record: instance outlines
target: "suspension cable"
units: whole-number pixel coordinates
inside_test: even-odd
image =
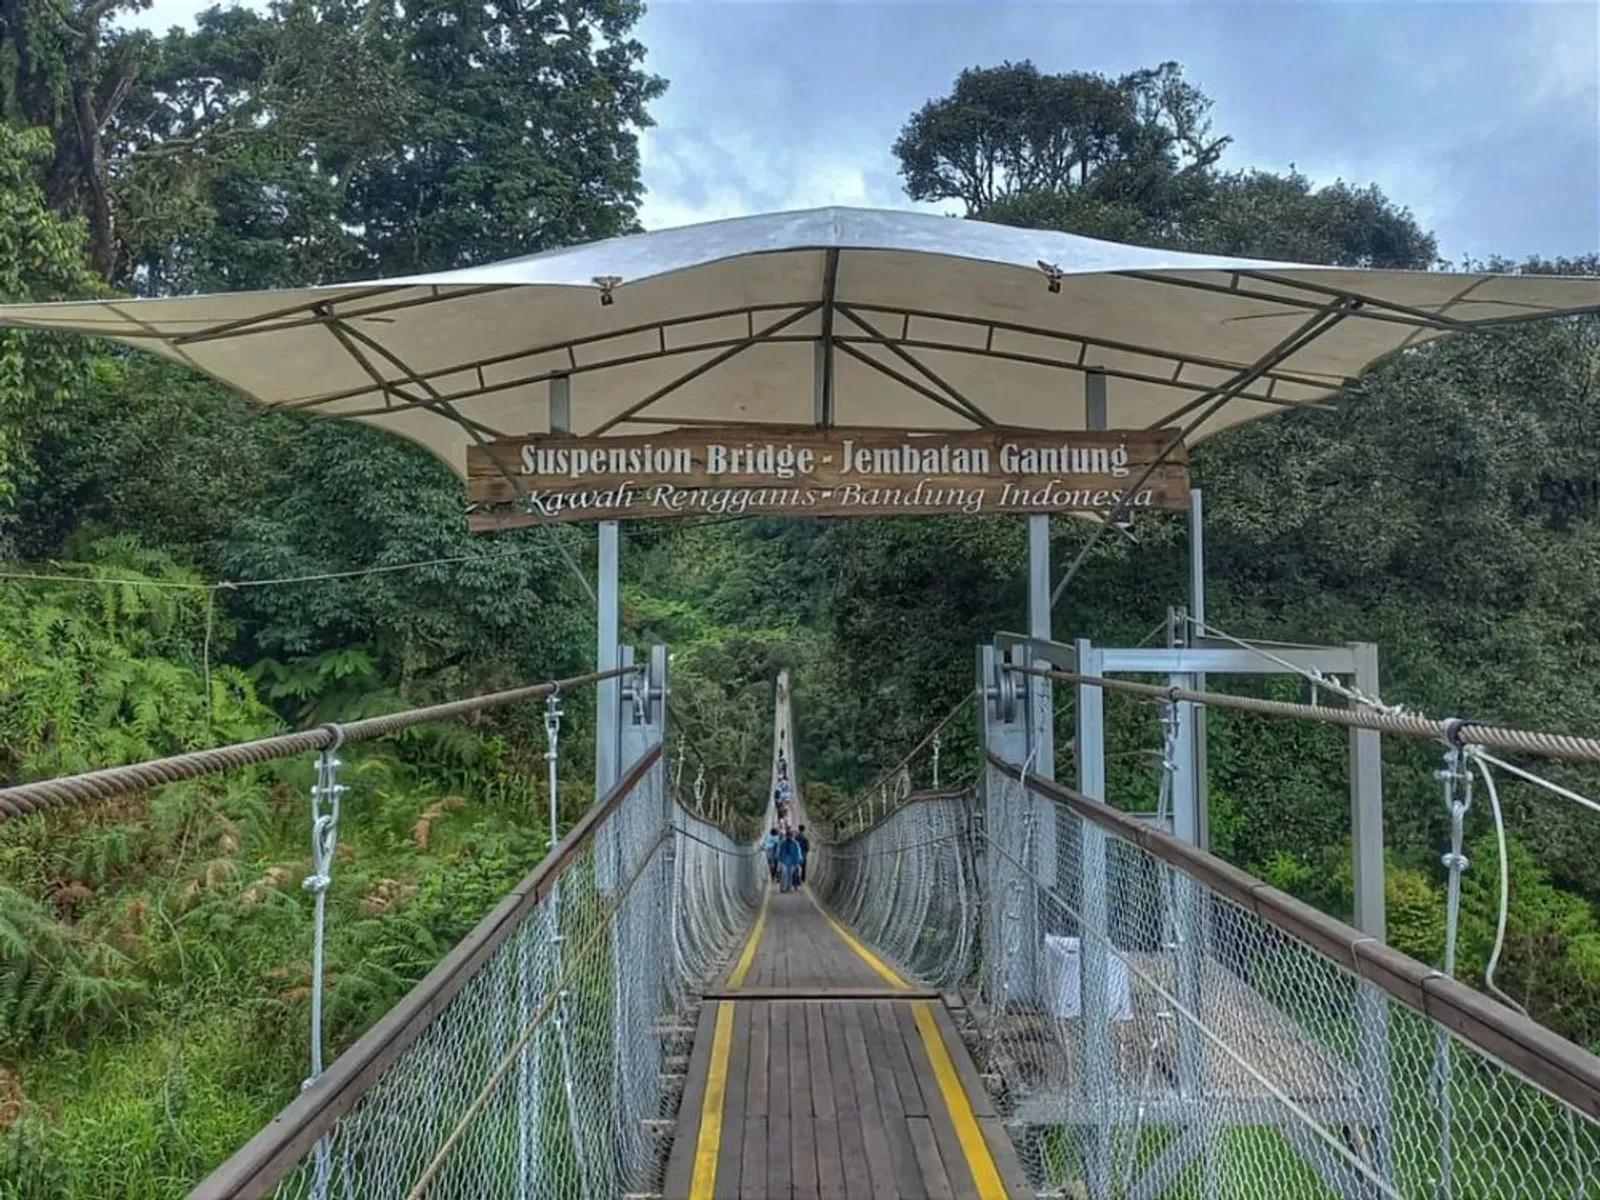
[[[1503,727],[1460,718],[1436,719],[1401,712],[1335,708],[1165,686],[1008,664],[1003,668],[1011,672],[1162,700],[1181,701],[1265,715],[1300,717],[1348,727],[1369,729],[1420,739],[1463,743],[1580,762],[1600,763],[1600,739]]]
[[[57,808],[90,803],[219,771],[326,749],[336,740],[330,726],[325,726],[163,758],[0,789],[0,819]],[[526,686],[350,722],[341,726],[344,742],[375,739],[416,725],[451,719],[624,675],[638,668],[624,667]]]
[[[1189,622],[1198,632],[1225,640],[1311,682],[1314,687],[1321,687],[1350,701],[1383,712],[1401,715],[1412,713],[1406,706],[1385,703],[1380,697],[1371,696],[1319,670],[1304,668],[1285,659],[1254,643],[1190,616]],[[1590,798],[1490,754],[1482,746],[1474,746],[1474,752],[1478,759],[1558,796],[1600,814],[1600,804]]]
[[[1526,1016],[1526,1009],[1501,989],[1495,979],[1507,931],[1510,886],[1506,826],[1497,788],[1489,764],[1598,813],[1600,805],[1591,799],[1494,756],[1481,746],[1458,744],[1451,748],[1480,775],[1488,795],[1497,844],[1498,864],[1497,908],[1494,941],[1484,973],[1485,990],[1510,1007]],[[1410,714],[1405,706],[1388,704],[1319,670],[1303,668],[1249,641],[1189,616],[1188,622],[1202,635],[1210,634],[1257,655],[1346,699],[1384,713],[1401,716]],[[1454,917],[1446,914],[1451,926],[1447,933],[1453,937]],[[1452,854],[1459,856],[1459,846]]]
[[[943,730],[973,701],[976,692],[968,692],[934,727],[930,729],[916,745],[891,767],[878,776],[873,783],[860,794],[855,803],[841,815],[846,818],[854,816],[865,805],[871,802],[874,793],[886,784],[890,778],[907,767],[916,756],[942,734]]]

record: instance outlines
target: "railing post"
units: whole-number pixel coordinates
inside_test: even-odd
[[[642,1123],[660,1112],[659,1078],[663,1050],[652,1029],[667,995],[668,950],[665,935],[672,926],[649,900],[643,879],[635,885],[635,899],[614,911],[611,920],[613,1088],[617,1167],[623,1175],[607,1193],[639,1191],[652,1165],[652,1150]],[[596,876],[602,896],[609,900],[639,870],[663,872],[658,890],[666,893],[670,867],[664,853],[655,866],[644,865],[646,855],[659,854],[658,841],[672,818],[664,757],[650,770],[602,828],[604,839],[596,841],[597,868],[606,863],[606,874]],[[665,737],[668,659],[665,646],[654,646],[643,663],[636,663],[633,647],[622,647],[620,666],[637,668],[620,679],[618,721],[619,775],[628,771]]]
[[[603,672],[615,668],[620,662],[619,606],[620,544],[619,524],[613,520],[599,523],[597,536],[598,574],[596,594],[597,638],[596,669]],[[595,795],[598,800],[611,789],[625,768],[620,765],[619,729],[621,680],[614,677],[598,681],[596,699],[595,764]]]
[[[1191,878],[1164,865],[1158,867],[1172,882],[1173,923],[1179,1002],[1189,1013],[1202,1013],[1201,965],[1206,943],[1204,896]],[[1173,835],[1197,847],[1203,838],[1203,816],[1196,744],[1200,707],[1188,700],[1175,703],[1172,794]],[[1200,1032],[1189,1020],[1176,1020],[1178,1044],[1178,1092],[1185,1116],[1192,1124],[1208,1121],[1203,1092],[1205,1047]],[[1193,640],[1187,611],[1181,607],[1170,610],[1167,642],[1171,648],[1189,645]],[[1208,1133],[1204,1138],[1204,1196],[1210,1200],[1216,1195],[1215,1138]],[[1173,672],[1166,677],[1169,686],[1198,691],[1199,676]]]
[[[984,905],[982,960],[984,965],[986,1001],[997,1018],[1013,1004],[1033,999],[1032,975],[1036,956],[1025,937],[1034,922],[1024,920],[1024,912],[1036,909],[1032,890],[1002,855],[984,852],[987,901]],[[980,746],[1008,762],[1023,764],[1027,761],[1028,734],[1025,678],[1004,669],[1005,661],[992,643],[977,648]],[[1009,780],[987,764],[981,772],[984,840],[1002,847],[1019,861],[1026,862],[1022,845],[1025,838],[1024,812],[1031,807],[1026,796],[1015,804],[1008,802],[1013,790]]]
[[[1379,731],[1352,728],[1349,734],[1354,906],[1353,923],[1360,932],[1386,942],[1386,914],[1381,747]],[[1387,1178],[1392,1158],[1391,1134],[1392,1081],[1387,999],[1374,986],[1358,982],[1359,1054],[1362,1084],[1372,1132],[1374,1165],[1380,1176]],[[1377,645],[1369,643],[1349,643],[1355,666],[1353,685],[1360,695],[1377,698],[1380,694]]]
[[[1087,821],[1081,823],[1080,856],[1080,1003],[1084,1082],[1095,1127],[1083,1130],[1088,1200],[1104,1200],[1108,1197],[1112,1114],[1115,1091],[1109,1048],[1110,929],[1107,881],[1107,836],[1101,828]],[[1106,794],[1103,690],[1091,684],[1079,684],[1076,706],[1078,789],[1082,795],[1104,802]],[[1077,674],[1097,678],[1103,674],[1101,654],[1086,638],[1075,642]]]
[[[301,885],[314,895],[314,920],[311,993],[310,1074],[301,1085],[303,1089],[313,1085],[323,1072],[323,1011],[326,901],[337,844],[340,798],[347,788],[338,783],[339,749],[345,739],[341,726],[330,725],[331,742],[319,753],[316,782],[311,789],[313,872]],[[311,1192],[312,1200],[326,1200],[332,1173],[332,1140],[324,1136],[316,1145],[316,1163]]]

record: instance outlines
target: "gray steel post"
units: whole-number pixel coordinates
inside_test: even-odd
[[[1349,736],[1354,908],[1354,926],[1380,941],[1386,941],[1381,736],[1377,731],[1352,729]],[[1374,1164],[1381,1177],[1387,1178],[1392,1156],[1392,1081],[1387,999],[1372,986],[1364,984],[1358,988],[1359,1048],[1363,1091],[1373,1136]],[[1353,684],[1360,693],[1375,698],[1381,695],[1377,646],[1371,643],[1349,643],[1355,666]]]
[[[1157,869],[1171,876],[1180,1002],[1192,1013],[1202,1012],[1200,969],[1203,956],[1203,902],[1201,890],[1188,877],[1161,864]],[[1196,845],[1199,827],[1198,801],[1194,769],[1195,716],[1197,706],[1189,702],[1178,702],[1172,790],[1174,836]],[[1203,1074],[1201,1033],[1185,1020],[1177,1023],[1179,1046],[1179,1096],[1192,1104],[1200,1103]],[[1194,690],[1194,675],[1174,674],[1167,676],[1171,686]]]
[[[1382,941],[1386,939],[1381,736],[1377,730],[1351,729],[1349,736],[1354,895],[1354,924],[1359,930]],[[1354,686],[1362,694],[1373,697],[1380,695],[1377,646],[1370,643],[1349,643],[1355,666]]]
[[[1032,889],[1004,855],[985,853],[987,896],[983,952],[987,998],[992,1011],[1001,1015],[1011,1004],[1031,999],[1033,954],[1026,953],[1026,937],[1035,923],[1022,918],[1033,906]],[[1027,759],[1027,689],[1019,676],[1002,670],[1003,660],[992,643],[977,648],[980,745],[1006,761],[1020,765]],[[1024,861],[1025,813],[1031,807],[1026,797],[1013,803],[1015,788],[1008,778],[986,764],[981,772],[984,837],[1019,861]]]
[[[1051,640],[1050,522],[1047,513],[1027,517],[1028,571],[1029,636],[1045,641]],[[1032,757],[1032,772],[1051,780],[1055,778],[1053,696],[1051,680],[1025,676],[1028,684],[1030,720],[1029,751]],[[1047,662],[1038,666],[1049,667]]]
[[[597,616],[597,633],[596,670],[604,672],[619,666],[620,615],[619,610],[619,561],[620,551],[619,522],[606,520],[598,525],[598,574],[596,594]],[[605,795],[620,777],[619,744],[620,683],[617,678],[599,681],[596,698],[595,793],[597,799]]]
[[[1050,522],[1047,514],[1028,516],[1029,604],[1029,635],[1044,641],[1051,640]],[[1054,710],[1052,681],[1034,676],[1023,676],[1028,685],[1028,751],[1031,772],[1046,779],[1055,780]],[[1057,823],[1055,806],[1045,798],[1030,796],[1032,822],[1031,836],[1033,855],[1030,864],[1042,880],[1055,884],[1057,868]],[[1030,944],[1042,955],[1042,935],[1050,922],[1042,921],[1032,930]],[[1049,668],[1049,663],[1025,658],[1026,665]]]
[[[1115,1090],[1109,1042],[1110,940],[1109,900],[1107,885],[1107,834],[1097,826],[1080,820],[1080,925],[1079,929],[1081,1044],[1083,1049],[1082,1078],[1097,1126],[1084,1132],[1088,1200],[1107,1200],[1110,1183],[1111,1111]],[[1076,703],[1076,751],[1078,791],[1085,796],[1104,802],[1106,794],[1103,700],[1102,688],[1080,683]],[[1087,639],[1075,642],[1077,674],[1094,678],[1103,674],[1100,655]]]
[[[1191,644],[1203,630],[1206,620],[1204,553],[1204,510],[1202,489],[1190,488],[1189,526],[1190,614],[1199,627],[1190,630],[1184,641]],[[1204,706],[1197,706],[1194,715],[1194,768],[1198,822],[1198,838],[1196,844],[1205,849],[1210,850],[1206,713]],[[1206,689],[1206,675],[1195,674],[1195,689],[1202,691]]]
[[[665,961],[662,914],[645,903],[629,901],[613,912],[611,946],[613,993],[613,1108],[622,1190],[638,1190],[651,1166],[641,1123],[657,1115],[661,1044],[651,1032],[661,998],[666,993],[661,971]],[[647,866],[646,855],[663,853],[656,847],[667,815],[666,763],[664,757],[637,783],[635,794],[622,802],[595,837],[597,881],[604,896],[622,888],[637,871],[665,870],[665,859]],[[619,772],[626,772],[663,738],[665,730],[666,648],[655,646],[639,670],[619,679]],[[636,660],[633,646],[620,648],[621,666],[632,667]],[[649,888],[631,894],[647,897]]]

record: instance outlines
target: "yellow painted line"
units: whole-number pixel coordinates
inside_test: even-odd
[[[721,1138],[724,1104],[731,1047],[734,1007],[733,1002],[723,1001],[718,1003],[707,1081],[700,1119],[693,1170],[689,1191],[689,1200],[712,1200]]]
[[[766,923],[771,890],[769,886],[764,888],[761,906],[756,922],[749,939],[728,981],[728,988],[740,988],[753,963]]]
[[[717,1008],[712,1046],[707,1069],[707,1083],[701,1110],[694,1163],[689,1192],[689,1200],[712,1200],[721,1138],[728,1069],[731,1051],[734,1008],[732,1001],[720,1001]],[[756,922],[728,982],[730,988],[740,988],[752,965],[763,934],[768,914],[770,888],[765,888]]]
[[[804,892],[819,913],[836,934],[877,974],[893,987],[900,989],[908,989],[910,984],[877,957],[828,913],[822,907],[809,888],[805,887]]]
[[[965,1159],[973,1176],[980,1200],[1008,1200],[1008,1195],[1000,1177],[988,1145],[978,1124],[932,1011],[930,1001],[912,1001],[914,1018],[956,1133]]]

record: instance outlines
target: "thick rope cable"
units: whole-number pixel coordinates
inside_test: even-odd
[[[1200,634],[1215,636],[1281,667],[1285,670],[1351,702],[1385,713],[1405,715],[1411,711],[1404,706],[1386,703],[1379,697],[1371,696],[1319,670],[1303,668],[1260,646],[1214,626],[1189,618],[1191,624]],[[1574,803],[1600,814],[1600,803],[1552,781],[1488,753],[1481,747],[1474,747],[1477,757],[1488,764]]]
[[[1600,804],[1578,793],[1492,755],[1481,746],[1462,746],[1466,761],[1480,776],[1489,797],[1498,853],[1497,907],[1494,941],[1484,973],[1485,990],[1516,1011],[1527,1016],[1525,1008],[1501,989],[1495,979],[1507,932],[1510,885],[1506,825],[1493,775],[1488,768],[1492,766],[1598,813]],[[1189,622],[1201,635],[1210,634],[1257,655],[1350,701],[1380,712],[1398,716],[1411,715],[1404,706],[1388,704],[1318,670],[1303,668],[1245,639],[1190,617]]]
[[[0,789],[0,819],[108,799],[125,794],[233,768],[324,750],[335,741],[335,735],[327,726],[138,763]],[[455,718],[624,675],[637,668],[619,668],[497,692],[350,722],[341,726],[345,741],[372,740],[416,725]]]
[[[1480,746],[1577,762],[1600,763],[1600,739],[1503,727],[1460,718],[1435,719],[1411,714],[1361,709],[1343,709],[1134,682],[1062,671],[1007,665],[1006,671],[1174,702],[1185,702],[1264,715],[1306,718],[1332,724],[1454,744]]]

